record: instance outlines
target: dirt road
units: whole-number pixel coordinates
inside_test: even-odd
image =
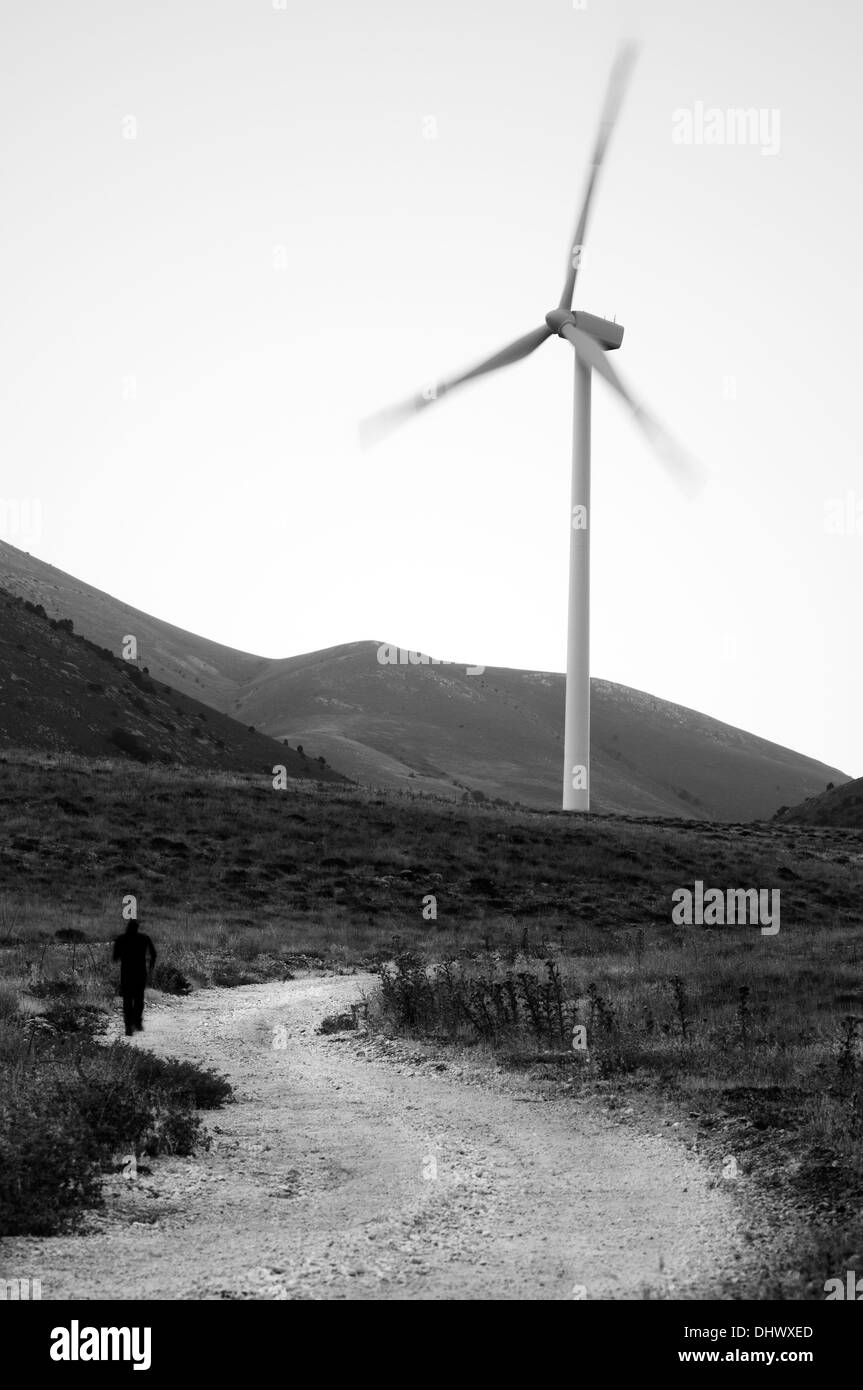
[[[229,1074],[238,1102],[208,1118],[213,1147],[197,1159],[155,1159],[151,1173],[108,1178],[106,1210],[91,1217],[85,1235],[5,1241],[5,1268],[42,1281],[43,1298],[486,1299],[640,1298],[646,1290],[679,1298],[710,1292],[712,1279],[732,1266],[740,1238],[730,1197],[682,1145],[602,1116],[596,1106],[569,1099],[545,1101],[509,1074],[482,1083],[448,1063],[391,1059],[363,1034],[323,1037],[315,1031],[322,1015],[345,1009],[368,982],[359,975],[202,991],[184,1000],[153,995],[141,1043],[162,1054],[194,1059]]]

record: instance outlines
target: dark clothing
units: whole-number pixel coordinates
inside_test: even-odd
[[[148,967],[152,968],[156,959],[156,950],[150,938],[146,934],[137,931],[127,932],[115,940],[113,952],[113,959],[120,962],[120,972],[121,992],[127,984],[131,987],[146,982]]]
[[[143,984],[132,990],[123,990],[123,1006],[125,1033],[130,1036],[134,1031],[141,1031],[143,1026],[142,1020],[143,1016],[145,988]]]
[[[125,933],[114,941],[113,959],[120,962],[120,989],[123,999],[125,1030],[128,1036],[135,1030],[141,1030],[148,965],[151,969],[156,959],[156,950],[149,936],[136,930]]]

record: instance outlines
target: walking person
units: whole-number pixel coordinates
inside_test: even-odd
[[[139,931],[138,919],[130,919],[127,923],[125,933],[115,939],[112,960],[120,962],[120,990],[122,995],[125,1030],[126,1036],[131,1036],[133,1032],[143,1030],[142,1020],[148,969],[152,971],[156,958],[156,950],[150,937]]]

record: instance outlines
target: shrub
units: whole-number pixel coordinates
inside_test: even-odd
[[[77,993],[79,988],[77,982],[63,979],[46,979],[35,980],[27,986],[27,993],[36,998],[59,998]]]
[[[107,1032],[107,1017],[97,1005],[77,1002],[59,1002],[54,1004],[45,1011],[43,1019],[51,1028],[61,1033],[77,1034],[92,1038]]]
[[[154,968],[152,976],[152,986],[161,992],[177,996],[185,996],[190,994],[192,990],[191,984],[187,977],[171,962],[158,959]]]
[[[162,1110],[165,1100],[153,1089],[144,1089],[137,1082],[136,1070],[129,1057],[130,1050],[118,1042],[109,1047],[98,1049],[101,1055],[81,1057],[78,1062],[78,1078],[74,1093],[77,1108],[104,1155],[109,1156],[119,1151],[132,1149],[150,1154],[160,1152],[153,1131],[157,1114]]]
[[[76,1109],[73,1096],[59,1094],[56,1088],[39,1085],[20,1086],[0,1099],[0,1235],[52,1235],[74,1225],[84,1207],[100,1204],[100,1152],[98,1142],[88,1130],[84,1116]]]
[[[356,1016],[351,1013],[343,1013],[324,1016],[319,1026],[318,1033],[326,1035],[343,1031],[356,1029],[358,1025]]]
[[[27,1028],[13,1021],[0,1024],[0,1236],[20,1234],[46,1235],[73,1228],[84,1210],[100,1203],[101,1173],[110,1168],[117,1153],[189,1155],[209,1142],[197,1110],[218,1108],[231,1096],[230,1086],[225,1077],[183,1061],[168,1059],[118,1043],[105,1046],[95,1042],[89,1026],[57,1031],[40,1018]],[[53,1011],[74,1013],[77,1020],[89,1018],[88,1006],[61,1004]]]
[[[205,1069],[186,1061],[170,1058],[161,1058],[150,1052],[135,1049],[131,1052],[132,1064],[137,1082],[143,1087],[151,1088],[159,1086],[187,1100],[197,1108],[209,1110],[219,1108],[231,1097],[232,1091],[227,1078],[211,1069]]]
[[[400,950],[395,959],[379,968],[380,991],[376,1003],[377,1018],[400,1031],[453,1038],[467,1037],[493,1042],[531,1037],[539,1047],[568,1049],[576,1016],[574,983],[564,984],[556,961],[545,958],[542,970],[502,968],[498,952],[489,952],[482,964],[463,965],[453,960],[434,966],[427,965],[418,953]]]

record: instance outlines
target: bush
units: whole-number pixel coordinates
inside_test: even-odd
[[[53,1005],[46,1010],[42,1017],[49,1027],[61,1033],[77,1034],[92,1038],[107,1032],[107,1019],[104,1011],[95,1005],[76,1002],[61,1002]]]
[[[28,1085],[0,1098],[0,1235],[50,1235],[74,1226],[84,1208],[100,1204],[100,1169],[102,1156],[96,1138],[88,1132],[85,1117],[77,1110],[72,1096],[61,1096],[55,1087]]]
[[[495,953],[489,954],[482,970],[477,964],[463,965],[453,960],[430,966],[419,953],[403,950],[377,970],[380,983],[375,1010],[376,1018],[396,1031],[455,1039],[465,1037],[497,1043],[505,1039],[532,1038],[539,1047],[568,1049],[577,1017],[574,981],[563,981],[556,961],[546,957],[541,968],[505,969]]]
[[[356,1029],[358,1025],[356,1016],[351,1013],[327,1015],[322,1020],[317,1031],[324,1035]]]
[[[78,982],[61,979],[38,979],[27,986],[27,993],[36,998],[60,998],[78,993]]]
[[[211,1069],[203,1069],[190,1062],[171,1058],[164,1059],[144,1050],[133,1050],[132,1056],[136,1079],[141,1086],[150,1087],[161,1086],[176,1095],[186,1099],[197,1108],[207,1110],[220,1108],[233,1094],[227,1078]]]
[[[152,974],[152,987],[164,993],[179,996],[185,996],[190,994],[192,990],[191,984],[187,977],[173,964],[158,959]]]
[[[132,1149],[150,1154],[159,1152],[158,1146],[153,1143],[154,1120],[167,1099],[160,1096],[151,1088],[142,1088],[138,1083],[135,1068],[129,1057],[130,1050],[118,1042],[110,1047],[99,1049],[100,1055],[80,1059],[77,1085],[74,1094],[78,1110],[103,1153],[110,1156],[119,1151]]]
[[[73,1228],[86,1208],[100,1204],[101,1173],[110,1168],[117,1153],[189,1155],[209,1142],[197,1110],[218,1108],[232,1095],[225,1077],[183,1061],[164,1059],[118,1042],[106,1047],[95,1042],[89,1025],[58,1031],[39,1018],[40,1027],[26,1027],[13,1021],[0,1022],[0,1235],[47,1235]],[[77,1022],[91,1018],[91,1006],[60,1004],[51,1012],[62,1017],[74,1012]]]

